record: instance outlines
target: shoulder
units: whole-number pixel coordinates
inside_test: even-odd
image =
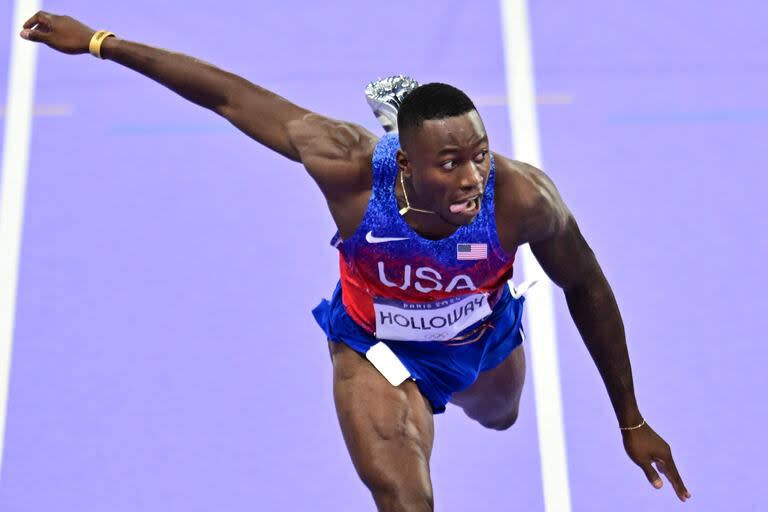
[[[371,161],[378,137],[358,124],[334,119],[314,113],[308,113],[299,119],[289,122],[286,127],[290,141],[300,156],[301,161],[309,173],[313,177],[327,197],[334,195],[344,195],[348,193],[356,193],[370,187],[371,180],[370,171]]]
[[[506,233],[513,238],[516,246],[549,238],[566,227],[570,214],[555,185],[546,173],[534,166],[520,161],[513,160],[498,154],[494,153],[495,170],[496,174],[495,196],[497,224],[502,236]]]

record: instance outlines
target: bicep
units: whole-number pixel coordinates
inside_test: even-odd
[[[532,251],[546,273],[553,282],[565,290],[571,289],[590,279],[599,268],[592,251],[582,235],[574,217],[565,203],[552,180],[542,171],[533,166],[520,162],[515,162],[516,167],[523,177],[513,195],[523,212],[519,215],[517,244],[529,243]]]

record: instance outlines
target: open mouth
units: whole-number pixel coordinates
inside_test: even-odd
[[[455,214],[465,214],[463,215],[471,214],[475,214],[479,207],[480,202],[481,198],[481,193],[459,202],[453,203],[450,206],[450,211]]]

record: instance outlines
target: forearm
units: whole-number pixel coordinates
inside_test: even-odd
[[[308,112],[279,96],[236,75],[193,57],[146,45],[111,37],[104,41],[101,51],[103,57],[127,67],[163,85],[191,102],[213,111],[226,118],[242,131],[264,145],[294,160],[300,157],[288,138],[286,127],[289,122],[302,117]]]
[[[227,94],[236,86],[239,77],[195,58],[166,50],[138,43],[112,37],[104,41],[101,51],[103,57],[118,63],[142,74],[163,85],[190,101],[208,109],[215,110],[228,102]]]
[[[607,281],[598,267],[594,278],[587,283],[565,291],[566,300],[572,317],[593,360],[599,371],[605,385],[620,426],[630,426],[638,424],[642,419],[635,398],[631,366],[627,349],[623,324],[615,298]]]

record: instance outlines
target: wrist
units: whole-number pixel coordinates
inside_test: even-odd
[[[622,411],[616,413],[617,420],[620,428],[624,429],[625,428],[635,427],[641,424],[645,420],[636,405],[635,406]]]
[[[644,418],[638,424],[629,426],[621,426],[620,424],[620,430],[622,434],[625,434],[633,432],[638,430],[645,426],[647,424]]]
[[[109,59],[111,54],[117,46],[119,41],[116,37],[108,37],[103,43],[101,49],[101,54],[104,59]]]
[[[634,391],[630,389],[619,393],[614,393],[611,397],[611,402],[618,422],[620,427],[628,427],[638,425],[643,419],[642,415],[639,410]]]
[[[88,52],[95,57],[99,59],[107,59],[106,54],[114,41],[115,37],[115,34],[106,30],[100,30],[93,33],[93,34],[88,45]]]

